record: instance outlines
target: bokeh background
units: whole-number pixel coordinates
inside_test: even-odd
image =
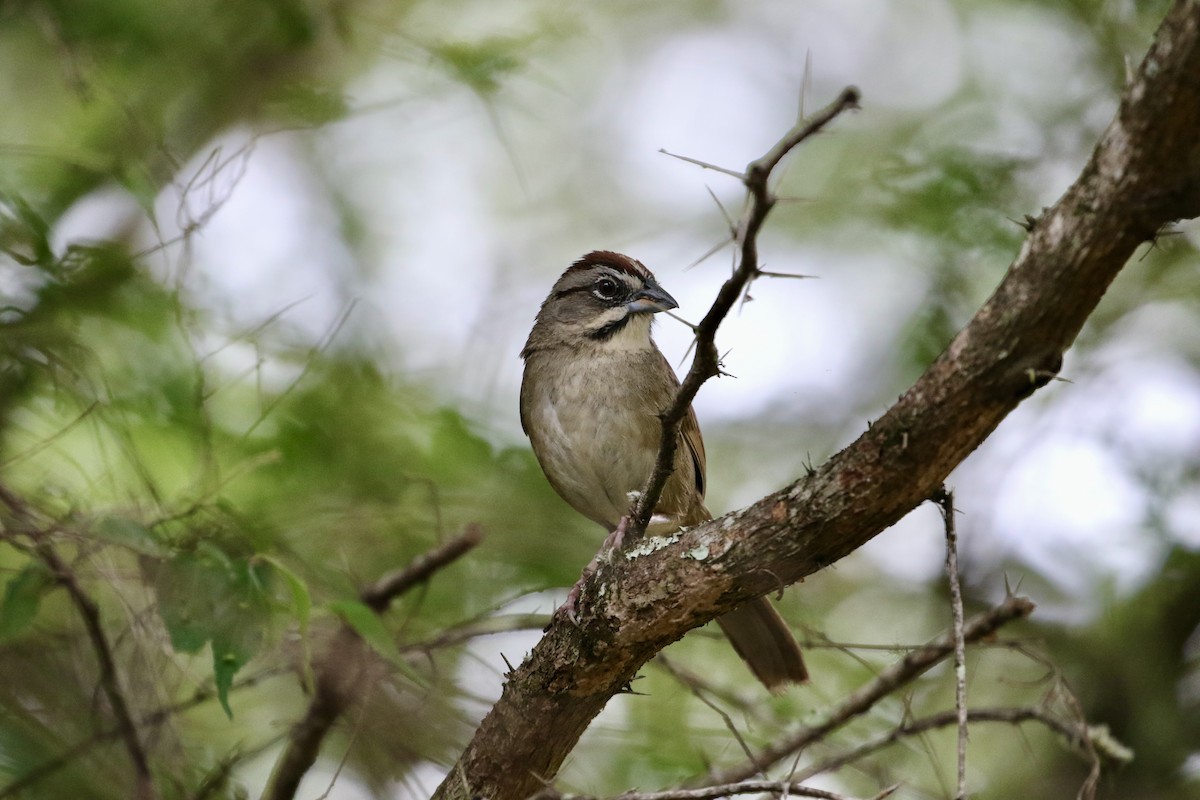
[[[300,796],[419,798],[432,790],[539,631],[519,615],[551,611],[603,538],[546,487],[516,419],[521,345],[549,285],[572,260],[593,248],[623,251],[649,264],[691,321],[702,316],[731,267],[728,218],[741,211],[740,183],[660,151],[738,170],[848,83],[861,87],[864,104],[790,159],[761,248],[766,268],[811,278],[759,280],[717,337],[730,376],[705,385],[695,403],[709,450],[710,509],[731,511],[789,482],[851,441],[926,367],[994,287],[1023,241],[1020,220],[1055,201],[1083,166],[1168,3],[1086,0],[1049,4],[1014,0],[557,2],[28,0],[0,5],[0,478],[54,524],[58,544],[99,599],[138,715],[204,696],[146,730],[168,797],[260,792],[287,726],[304,712],[303,667],[360,586],[477,520],[487,542],[385,618],[409,666],[373,687],[332,738]],[[1104,726],[1135,755],[1101,779],[1103,797],[1186,798],[1200,789],[1200,226],[1183,223],[1137,254],[1068,355],[1061,378],[1018,409],[953,475],[969,612],[1017,590],[1039,604],[1034,621],[970,656],[972,703],[1042,706]],[[665,652],[671,663],[699,672],[747,742],[771,741],[948,624],[942,523],[926,506],[847,559],[786,593],[781,608],[810,646],[813,686],[766,698],[717,636],[701,630]],[[0,791],[107,726],[92,654],[71,607],[29,555],[0,540]],[[566,765],[561,787],[598,794],[672,785],[741,755],[723,717],[659,665],[648,666],[634,696],[615,698]],[[977,797],[1072,796],[1088,765],[1042,728],[993,725],[973,730],[970,779]],[[860,767],[820,778],[816,785],[868,795],[900,781],[899,797],[952,797],[953,731],[906,740]],[[129,779],[120,745],[98,738],[22,796],[123,797]],[[817,760],[954,701],[945,666],[810,753]],[[664,315],[655,335],[672,362],[685,369],[690,330]],[[529,628],[463,641],[440,636],[463,625]]]

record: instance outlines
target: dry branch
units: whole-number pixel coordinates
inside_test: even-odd
[[[958,564],[954,493],[943,486],[933,495],[933,501],[940,506],[943,518],[946,543],[946,568],[951,600],[955,650],[955,700],[958,723],[957,734],[957,758],[956,763],[957,785],[956,800],[964,800],[966,796],[966,757],[968,734],[968,722],[963,604]]]
[[[667,790],[656,792],[641,792],[633,791],[614,796],[609,800],[713,800],[741,794],[767,794],[813,798],[817,800],[851,800],[848,796],[826,790],[804,786],[795,781],[777,781],[753,780],[735,783],[688,789]],[[599,798],[583,795],[566,795],[547,789],[536,794],[529,800],[599,800]],[[882,800],[894,791],[893,786],[870,800]]]
[[[325,737],[362,688],[375,678],[378,664],[368,646],[349,624],[343,624],[333,637],[324,657],[316,667],[314,694],[304,716],[293,728],[263,793],[263,800],[289,800],[294,797],[302,779],[315,762]],[[385,612],[393,600],[421,583],[471,550],[482,541],[482,530],[476,525],[469,525],[463,533],[419,556],[406,567],[384,576],[360,593],[360,600],[378,614]]]
[[[704,780],[705,784],[728,783],[749,779],[782,760],[799,752],[866,712],[897,689],[910,683],[954,652],[956,633],[951,629],[927,645],[912,651],[829,710],[821,722],[803,727],[763,749],[742,763],[709,773]],[[1029,600],[1019,597],[1010,597],[998,606],[969,620],[963,627],[963,636],[966,642],[977,642],[991,635],[1003,625],[1032,613],[1034,606]]]
[[[798,145],[820,132],[840,114],[858,107],[859,91],[848,86],[835,101],[809,119],[801,121],[760,158],[750,164],[744,173],[726,172],[741,179],[749,196],[748,206],[735,232],[735,239],[740,246],[738,264],[730,278],[725,281],[710,309],[694,329],[696,354],[672,405],[663,416],[659,451],[654,470],[631,512],[632,525],[626,533],[626,541],[632,543],[642,536],[673,468],[680,427],[695,397],[703,383],[719,374],[719,357],[715,342],[716,331],[752,280],[760,274],[757,250],[757,236],[776,202],[769,185],[771,174],[785,156]]]
[[[749,599],[798,581],[849,554],[923,502],[1017,405],[1057,373],[1062,357],[1118,272],[1140,244],[1152,240],[1163,225],[1200,214],[1200,12],[1199,0],[1178,0],[1166,16],[1150,50],[1123,95],[1117,113],[1079,177],[1058,202],[1032,223],[1029,235],[998,289],[919,379],[867,432],[821,467],[747,508],[666,539],[642,542],[645,554],[602,565],[592,580],[603,590],[579,615],[579,625],[556,623],[510,676],[499,699],[436,793],[437,798],[487,797],[491,800],[523,800],[552,778],[591,720],[655,653],[687,632]]]
[[[99,605],[85,590],[75,573],[54,547],[50,539],[50,532],[38,524],[32,511],[16,494],[0,484],[0,501],[9,508],[17,521],[19,532],[31,541],[33,554],[47,567],[55,582],[64,588],[81,619],[98,662],[100,686],[113,714],[116,730],[134,768],[135,783],[131,796],[139,800],[151,800],[160,796],[154,784],[146,751],[131,713],[117,668],[113,650],[103,626]]]
[[[795,781],[803,781],[816,775],[839,769],[887,747],[903,739],[936,729],[959,724],[959,715],[956,709],[905,722],[883,735],[863,743],[851,750],[823,760],[797,771],[791,778]],[[968,722],[975,724],[984,722],[1017,725],[1030,721],[1036,721],[1060,736],[1068,746],[1086,756],[1084,743],[1091,736],[1084,723],[1071,723],[1043,708],[1030,707],[970,709],[967,714]]]

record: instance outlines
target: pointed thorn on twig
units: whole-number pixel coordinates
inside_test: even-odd
[[[696,260],[684,268],[685,272],[697,266],[726,247],[734,242],[734,238],[729,238],[714,245]]]
[[[659,152],[663,154],[700,167],[704,169],[709,169],[745,181],[745,175],[738,171],[716,165],[691,157],[675,153],[668,151],[664,148],[660,148]]]
[[[705,187],[709,194],[720,211],[726,222],[732,236],[736,234],[737,227],[735,222],[710,186],[706,184]]]
[[[797,273],[787,273],[762,270],[758,270],[757,273],[759,276],[775,278],[790,279],[818,279],[820,276]]]

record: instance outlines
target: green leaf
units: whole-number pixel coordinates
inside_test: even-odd
[[[0,606],[0,642],[15,638],[29,628],[36,616],[42,598],[55,583],[45,567],[37,563],[31,563],[10,579],[6,585],[3,602]]]
[[[421,676],[405,661],[392,636],[383,623],[379,615],[363,603],[352,600],[341,600],[329,604],[329,609],[340,617],[376,652],[405,675],[416,682],[423,683]]]
[[[94,537],[119,546],[125,547],[141,554],[160,558],[169,555],[169,550],[161,544],[149,528],[134,520],[114,515],[101,518],[91,531]]]
[[[315,127],[335,122],[344,118],[349,112],[349,107],[344,97],[340,92],[323,87],[293,85],[283,89],[271,105],[271,111],[282,120],[294,125]]]
[[[500,88],[502,79],[524,67],[525,52],[530,42],[527,38],[495,36],[471,43],[463,42],[445,42],[432,47],[433,54],[454,78],[484,96],[493,94]]]
[[[260,554],[255,560],[268,564],[283,578],[291,597],[293,611],[298,621],[301,645],[303,650],[303,657],[306,685],[310,686],[314,685],[314,677],[312,672],[308,633],[312,604],[311,596],[306,583],[290,569],[273,557]]]
[[[195,653],[211,641],[218,699],[228,715],[233,716],[227,698],[235,674],[260,649],[269,620],[269,598],[250,558],[231,559],[215,545],[203,541],[192,551],[183,552],[154,568],[154,583],[158,597],[158,610],[170,637],[172,645],[178,652]]]

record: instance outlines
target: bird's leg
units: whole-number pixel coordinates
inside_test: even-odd
[[[597,555],[597,559],[609,553],[622,551],[624,547],[624,541],[627,528],[630,522],[630,518],[626,515],[621,517],[617,527],[606,537]]]
[[[566,600],[553,614],[551,623],[564,618],[574,625],[578,626],[578,605],[584,584],[596,573],[602,558],[606,558],[611,552],[618,552],[623,548],[625,534],[629,521],[629,516],[623,516],[615,529],[610,532],[602,544],[600,549],[584,569],[580,577],[569,591]]]

